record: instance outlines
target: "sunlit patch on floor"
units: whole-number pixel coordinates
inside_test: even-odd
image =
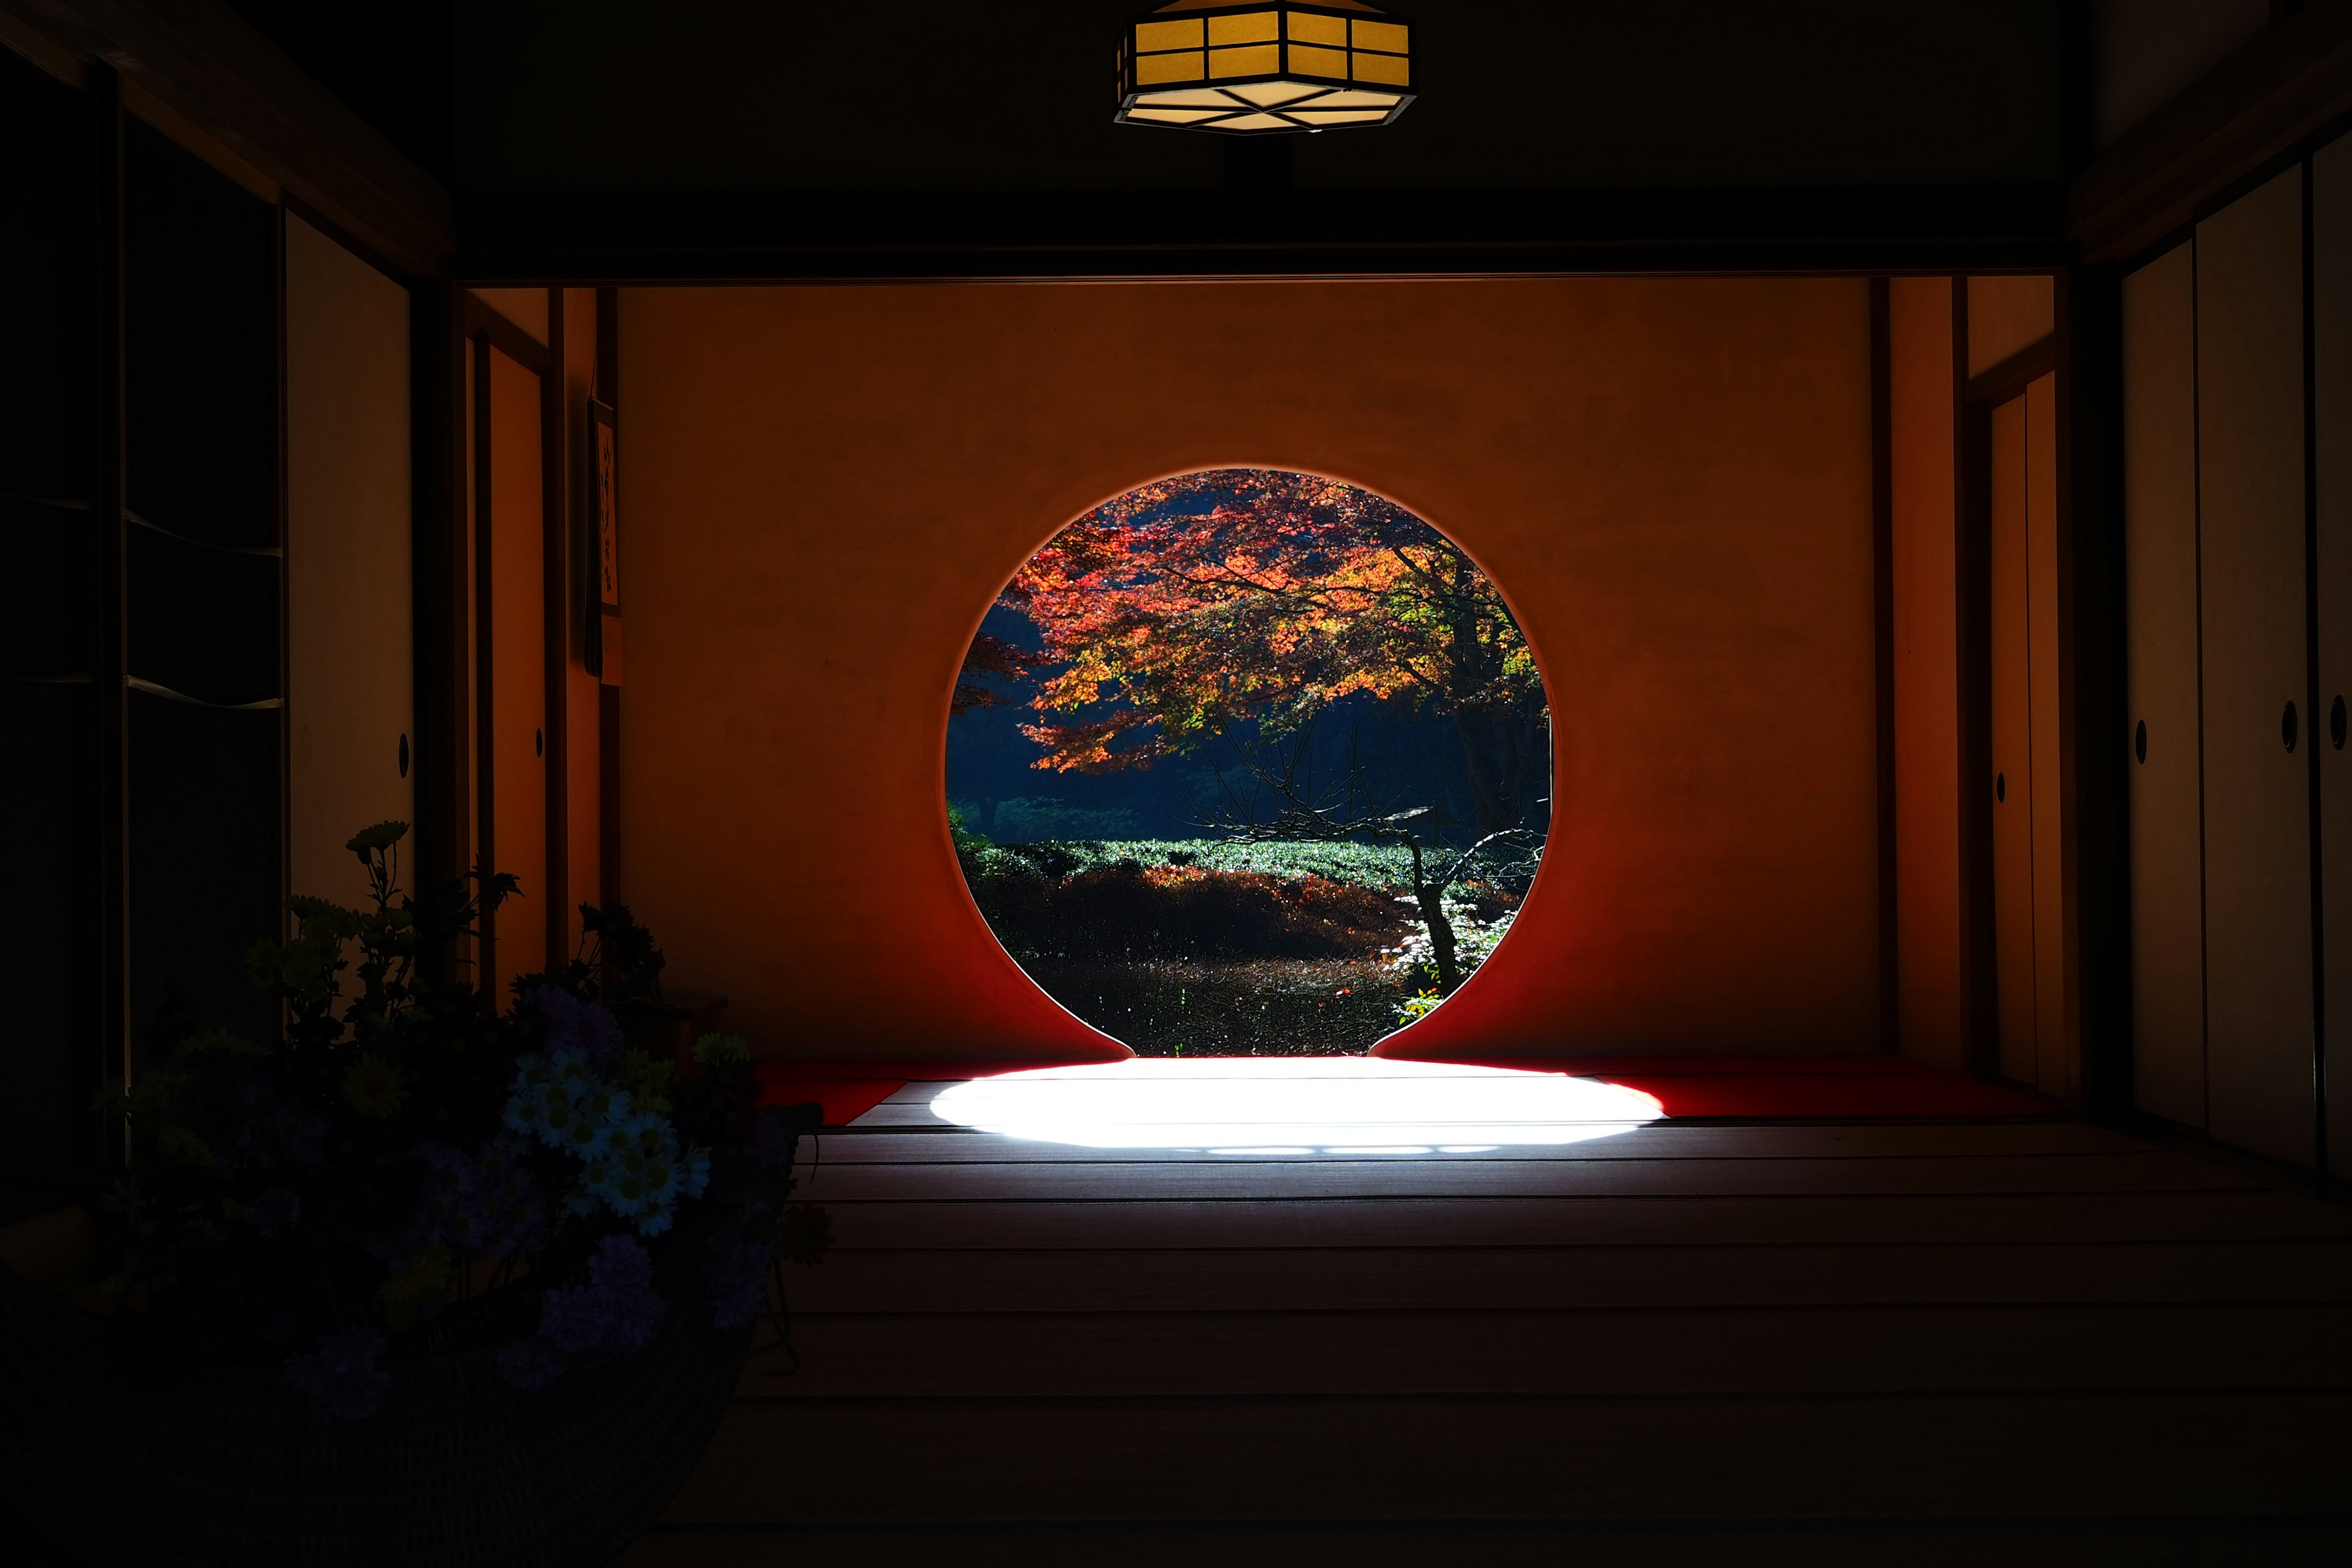
[[[1339,1155],[1368,1157],[1487,1152],[1516,1146],[1567,1144],[1627,1131],[1662,1116],[1659,1100],[1636,1089],[1564,1074],[1349,1057],[1346,1058],[1150,1058],[1013,1073],[956,1085],[931,1100],[933,1113],[951,1123],[1011,1137],[1091,1148],[1193,1150],[1237,1157]]]

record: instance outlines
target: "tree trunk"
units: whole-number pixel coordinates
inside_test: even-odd
[[[1411,856],[1414,896],[1431,941],[1433,961],[1437,972],[1439,995],[1449,996],[1458,988],[1462,979],[1457,962],[1456,939],[1443,908],[1443,888],[1431,884],[1426,876],[1421,845],[1409,836],[1407,842]]]

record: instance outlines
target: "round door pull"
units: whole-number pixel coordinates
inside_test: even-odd
[[[544,756],[544,741],[543,729],[535,729],[534,735],[534,747],[535,756]]]
[[[2330,735],[2334,747],[2338,750],[2344,749],[2347,736],[2347,715],[2346,699],[2339,695],[2333,700],[2330,714]]]
[[[2134,745],[2137,761],[2144,764],[2147,754],[2147,731],[2146,722],[2143,719],[2137,725]]]
[[[1995,791],[1997,803],[2005,803],[2005,773],[1998,772],[1996,775]]]
[[[409,737],[404,732],[399,736],[397,751],[397,763],[399,776],[404,779],[408,775],[411,761]]]
[[[2298,722],[2295,704],[2291,700],[2284,705],[2282,721],[2282,736],[2285,750],[2291,753],[2295,750],[2298,737]]]

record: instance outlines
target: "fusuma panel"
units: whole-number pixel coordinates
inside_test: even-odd
[[[2024,396],[2025,492],[2024,503],[2028,600],[2028,664],[2032,784],[2030,792],[2033,849],[2035,1069],[2029,1080],[2052,1096],[2070,1097],[2074,1060],[2072,987],[2074,970],[2064,873],[2063,758],[2057,472],[2056,376],[2047,373],[2030,384]]]
[[[2312,237],[2315,395],[2319,710],[2315,716],[2322,795],[2324,925],[2323,969],[2326,1023],[2326,1076],[2330,1169],[2339,1173],[2352,1163],[2352,749],[2347,749],[2352,698],[2352,138],[2322,148],[2313,161]]]
[[[2126,279],[2123,285],[2124,482],[2126,604],[2128,674],[2126,732],[2112,741],[2126,748],[2130,795],[2133,1085],[2137,1108],[2196,1127],[2205,1124],[2202,867],[2200,842],[2193,252],[2185,244]]]
[[[2199,225],[2196,236],[2199,500],[2200,554],[2208,1045],[2210,1130],[2219,1139],[2304,1164],[2314,1157],[2314,1037],[2308,745],[2313,737],[2306,670],[2302,170],[2284,173]]]

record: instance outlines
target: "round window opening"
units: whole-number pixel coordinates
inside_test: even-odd
[[[1444,1004],[1503,942],[1533,880],[1549,826],[1551,752],[1548,700],[1529,647],[1492,583],[1460,548],[1419,517],[1362,489],[1313,475],[1255,468],[1202,471],[1131,489],[1067,526],[1024,565],[990,610],[965,658],[951,707],[945,775],[951,834],[973,899],[1008,953],[1059,1004],[1146,1057],[1354,1055]]]

